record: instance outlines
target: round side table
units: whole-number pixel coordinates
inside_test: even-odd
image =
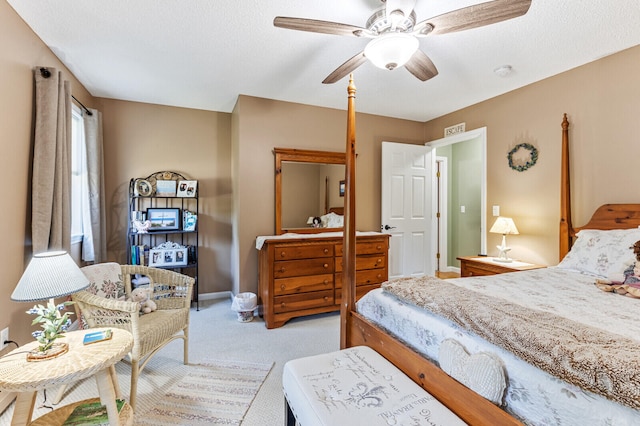
[[[133,337],[128,331],[120,329],[112,329],[112,338],[87,345],[82,344],[84,334],[107,329],[105,328],[86,329],[65,333],[64,341],[69,345],[69,351],[56,358],[34,362],[27,362],[25,353],[37,347],[39,342],[34,341],[11,352],[0,359],[0,389],[18,393],[11,425],[30,425],[34,407],[37,390],[69,384],[88,377],[95,376],[101,403],[107,407],[110,425],[131,424],[133,415],[127,403],[118,414],[115,399],[121,397],[114,365],[130,351],[133,345]],[[33,424],[61,425],[71,412],[73,407],[66,406],[57,409],[38,419]],[[61,418],[67,410],[67,415]]]

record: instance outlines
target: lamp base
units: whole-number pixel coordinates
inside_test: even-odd
[[[33,362],[44,361],[55,358],[68,352],[68,343],[55,343],[49,350],[42,352],[37,349],[35,349],[27,353],[27,362]]]

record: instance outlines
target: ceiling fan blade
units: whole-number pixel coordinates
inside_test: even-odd
[[[345,62],[341,65],[322,81],[323,84],[330,84],[334,83],[338,81],[350,73],[357,68],[368,59],[364,56],[364,52],[360,52]]]
[[[436,76],[439,73],[435,66],[431,60],[425,53],[418,49],[413,55],[409,61],[404,65],[407,70],[416,77],[422,81],[425,81]]]
[[[527,13],[531,5],[532,0],[495,0],[463,8],[446,13],[426,20],[416,24],[416,35],[437,34],[443,34],[465,30],[480,27],[507,20],[521,16]],[[433,30],[428,31],[432,26]]]
[[[282,28],[303,31],[338,35],[359,37],[364,36],[373,36],[368,29],[346,24],[334,22],[310,19],[290,17],[283,17],[279,16],[274,19],[274,26]]]

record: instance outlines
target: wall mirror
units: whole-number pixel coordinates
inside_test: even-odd
[[[279,148],[275,148],[275,232],[279,235],[287,232],[304,233],[316,233],[342,230],[344,202],[345,153],[337,152],[319,151]]]

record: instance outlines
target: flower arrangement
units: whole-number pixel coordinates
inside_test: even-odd
[[[32,321],[32,325],[41,324],[42,330],[33,331],[32,336],[40,343],[39,352],[46,352],[52,348],[56,339],[64,337],[63,334],[69,327],[72,323],[68,316],[74,314],[71,312],[60,313],[68,306],[74,302],[68,301],[55,305],[53,299],[49,299],[46,308],[42,305],[36,305],[27,311],[28,314],[37,315],[37,317]]]

